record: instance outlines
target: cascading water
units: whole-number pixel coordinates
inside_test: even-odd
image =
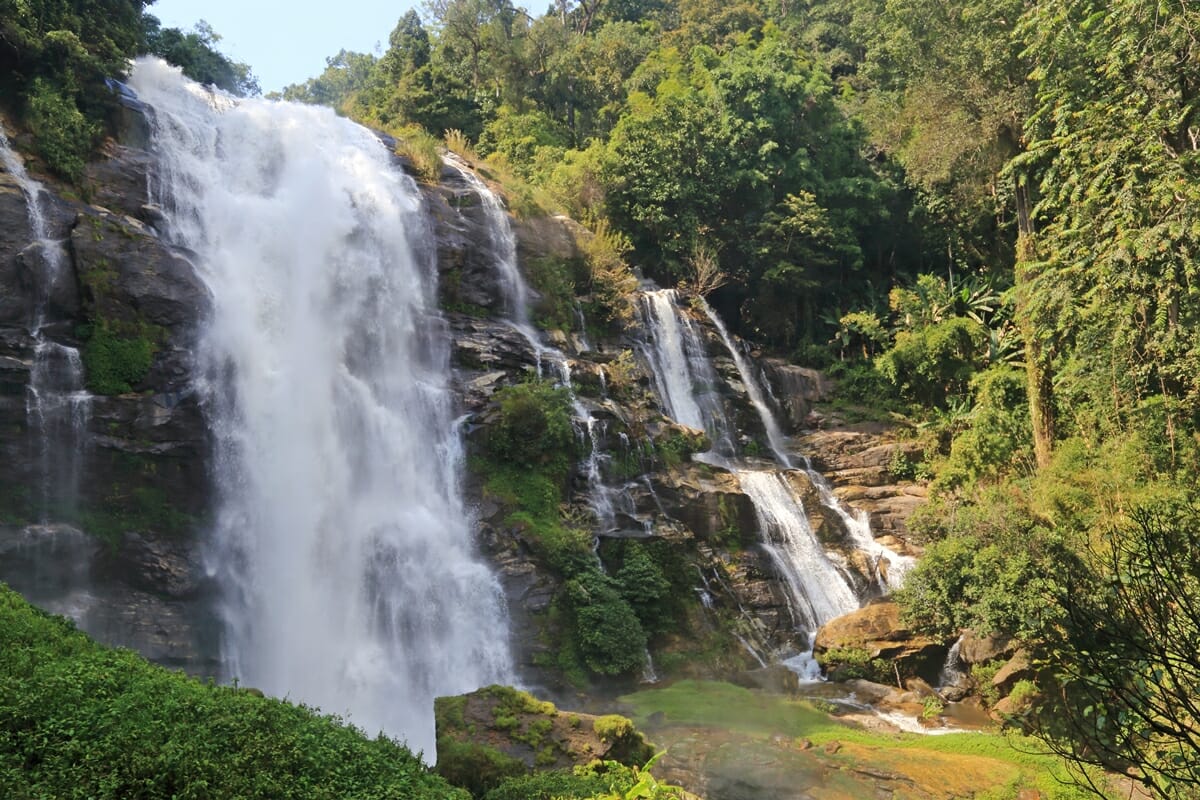
[[[491,249],[504,305],[504,312],[512,325],[529,343],[539,358],[545,349],[530,321],[529,306],[530,291],[519,269],[517,254],[517,240],[501,198],[482,181],[459,156],[453,153],[443,155],[443,162],[459,173],[480,199],[487,218]]]
[[[763,548],[773,561],[787,588],[789,608],[798,632],[803,638],[803,652],[786,663],[805,679],[819,679],[819,670],[811,657],[811,640],[818,627],[831,619],[859,608],[859,599],[846,578],[815,537],[802,504],[785,472],[793,468],[783,435],[746,360],[713,310],[703,303],[703,309],[714,324],[734,360],[751,401],[761,418],[776,459],[784,471],[748,468],[732,458],[732,438],[726,437],[730,453],[707,453],[704,459],[731,468],[754,505],[763,537]],[[666,412],[679,422],[720,434],[730,427],[714,397],[701,404],[695,387],[715,384],[715,373],[693,325],[679,309],[676,293],[669,291],[646,292],[642,300],[643,320],[648,330],[647,353]]]
[[[678,312],[678,295],[674,289],[642,291],[639,305],[647,337],[644,350],[667,415],[679,423],[707,432],[713,443],[712,451],[720,457],[733,456],[734,448],[731,427],[725,416],[717,387],[717,377],[692,321]]]
[[[214,310],[201,344],[210,417],[218,447],[216,470],[221,501],[209,563],[224,590],[225,656],[231,678],[342,714],[370,732],[381,729],[431,753],[434,745],[433,698],[512,679],[506,615],[500,585],[473,553],[470,522],[459,494],[460,442],[444,377],[448,372],[447,335],[434,303],[433,268],[420,257],[433,252],[419,219],[420,197],[415,184],[391,165],[387,151],[370,132],[321,108],[256,100],[236,101],[193,84],[159,60],[137,62],[131,85],[155,112],[153,146],[159,162],[155,191],[166,212],[166,236],[196,253],[199,271],[213,293]]]
[[[603,465],[606,458],[602,448],[603,424],[577,396],[572,383],[570,365],[564,353],[543,343],[529,320],[528,300],[531,294],[518,265],[515,233],[500,198],[455,154],[446,154],[444,163],[456,170],[480,198],[487,215],[490,240],[493,246],[495,265],[509,323],[527,340],[537,359],[539,375],[545,361],[549,361],[560,381],[570,394],[577,433],[588,454],[580,466],[588,482],[591,508],[597,519],[597,529],[605,534],[616,529],[614,490],[603,481]]]
[[[882,592],[901,588],[905,576],[915,564],[915,559],[901,555],[875,541],[865,514],[852,512],[839,501],[827,480],[813,466],[806,455],[801,460],[802,467],[817,490],[821,503],[837,515],[858,548],[868,553],[875,567],[875,580]],[[766,432],[769,444],[777,461],[786,468],[795,468],[792,456],[786,446],[785,438],[772,409],[767,403],[760,384],[740,348],[736,346],[719,316],[705,301],[700,299],[703,309],[718,331],[735,364],[753,406],[758,414]],[[885,572],[881,565],[885,560],[888,564]]]
[[[64,277],[65,255],[62,243],[51,238],[42,206],[43,186],[28,175],[22,162],[11,148],[4,130],[0,127],[0,162],[18,184],[26,200],[27,218],[35,240],[33,256],[41,267],[33,276],[36,286],[30,333],[34,343],[30,378],[26,394],[26,418],[35,435],[38,449],[34,459],[39,471],[39,514],[43,523],[58,515],[70,516],[76,507],[80,480],[86,459],[92,397],[84,388],[84,369],[78,349],[47,339],[45,332],[47,307],[53,286]]]
[[[770,408],[743,352],[737,347],[720,317],[702,297],[698,299],[703,310],[718,332],[738,371],[750,400],[761,420],[775,459],[783,468],[790,469],[794,467],[786,446],[786,442],[783,432]]]

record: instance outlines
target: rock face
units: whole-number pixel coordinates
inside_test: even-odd
[[[936,683],[939,671],[945,660],[948,649],[945,644],[937,640],[912,633],[901,623],[898,606],[891,602],[877,602],[831,621],[818,631],[814,644],[814,652],[819,662],[828,668],[837,668],[859,660],[894,663],[901,677],[916,676],[930,683]],[[876,663],[875,668],[884,670],[882,677],[887,675],[887,666]]]
[[[47,607],[74,616],[83,628],[105,641],[132,647],[161,662],[202,674],[216,674],[213,614],[195,552],[195,542],[211,504],[209,485],[210,436],[194,391],[193,348],[212,300],[185,253],[170,248],[156,236],[146,202],[148,153],[108,143],[101,159],[89,166],[92,204],[65,199],[49,184],[38,200],[53,252],[34,238],[25,196],[16,177],[0,171],[0,487],[0,577]],[[144,340],[150,363],[129,394],[97,395],[79,405],[68,433],[39,421],[35,381],[49,353],[87,363],[97,335]],[[68,497],[58,489],[67,474],[77,484]],[[69,571],[55,568],[56,553],[71,559]],[[77,391],[50,383],[40,391]],[[40,331],[33,329],[36,308],[41,308]]]

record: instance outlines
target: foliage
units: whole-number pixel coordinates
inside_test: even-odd
[[[669,629],[673,621],[671,611],[671,595],[672,585],[659,565],[652,556],[647,546],[637,542],[631,542],[624,548],[622,564],[614,576],[621,594],[633,609],[644,629],[649,632],[663,632]]]
[[[530,285],[540,297],[534,309],[536,323],[543,329],[570,331],[576,326],[575,303],[575,283],[573,279],[573,265],[551,257],[527,259],[524,264]]]
[[[1198,715],[1195,703],[1200,687],[1200,673],[1194,656],[1200,643],[1200,519],[1197,508],[1187,503],[1134,508],[1126,523],[1111,528],[1107,540],[1094,543],[1085,562],[1070,564],[1052,600],[1062,612],[1061,623],[1046,640],[1042,664],[1054,680],[1054,690],[1044,693],[1036,711],[1035,732],[1058,753],[1081,765],[1092,764],[1130,775],[1162,797],[1191,797],[1200,781],[1200,748],[1195,737]]]
[[[248,64],[231,61],[215,48],[221,38],[208,23],[202,20],[195,25],[192,31],[185,33],[177,28],[160,28],[159,21],[151,15],[145,15],[145,52],[158,56],[182,69],[184,75],[202,84],[211,85],[238,96],[256,95],[260,93],[260,87]]]
[[[396,131],[395,153],[409,159],[421,180],[427,183],[436,183],[440,175],[443,164],[440,152],[440,140],[427,133],[423,128],[415,125],[408,125]]]
[[[111,325],[103,321],[88,327],[86,341],[82,356],[87,376],[88,389],[96,394],[112,395],[131,392],[144,381],[152,364],[157,347],[147,334],[141,331],[130,334],[120,333]]]
[[[476,742],[461,741],[450,737],[441,737],[437,743],[438,753],[437,773],[452,785],[466,789],[472,797],[482,797],[505,780],[523,774],[527,771],[524,763],[505,754],[496,748]]]
[[[95,124],[87,120],[77,107],[72,97],[45,79],[36,79],[31,87],[27,102],[26,121],[37,142],[39,153],[52,171],[71,181],[78,181],[98,130]]]
[[[930,406],[944,406],[949,397],[965,393],[971,377],[980,364],[979,354],[986,332],[982,325],[966,317],[953,317],[913,330],[903,330],[897,333],[893,347],[878,357],[875,362],[879,372],[896,386],[902,395],[916,402]]]
[[[401,745],[385,737],[370,738],[338,719],[298,705],[192,679],[149,664],[131,652],[100,647],[75,630],[69,621],[39,613],[8,588],[0,587],[0,791],[5,797],[190,798],[213,797],[277,798],[356,797],[462,798],[462,794],[428,773],[418,759]]]
[[[1057,587],[1056,576],[1074,557],[1063,537],[1032,512],[1025,497],[999,489],[983,494],[973,502],[945,501],[913,520],[914,527],[934,539],[898,594],[904,619],[920,630],[951,638],[966,627],[983,634],[993,632],[1022,637],[1042,636],[1060,621],[1048,600]]]
[[[596,569],[580,572],[564,585],[564,593],[574,621],[574,638],[583,661],[589,670],[600,675],[623,675],[641,667],[645,660],[646,634],[633,609],[621,595],[618,582]]]
[[[564,480],[573,463],[576,450],[576,439],[571,423],[570,402],[566,390],[543,380],[506,387],[497,392],[494,399],[499,406],[499,418],[488,430],[488,448],[492,456],[518,466],[541,471],[549,477]]]
[[[1025,374],[1006,366],[1000,366],[975,374],[970,385],[974,401],[973,406],[966,418],[966,428],[954,437],[948,458],[938,466],[934,487],[940,489],[950,488],[1027,471],[1032,466],[1031,435],[1028,408],[1025,402]]]

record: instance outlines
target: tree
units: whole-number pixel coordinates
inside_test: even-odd
[[[1200,509],[1186,502],[1139,508],[1130,513],[1128,524],[1110,531],[1106,541],[1096,543],[1085,563],[1064,563],[1065,575],[1054,599],[1065,614],[1040,659],[1045,680],[1051,681],[1031,722],[1034,732],[1056,752],[1079,766],[1091,765],[1132,777],[1162,797],[1194,798],[1200,790],[1200,595]],[[1081,770],[1082,778],[1101,794],[1088,772]]]
[[[1115,431],[1131,423],[1152,395],[1162,395],[1176,420],[1200,420],[1200,195],[1200,8],[1193,2],[1118,0],[1050,0],[1028,10],[1019,29],[1037,66],[1038,108],[1030,126],[1029,154],[1017,166],[1040,177],[1036,250],[1029,258],[1030,292],[1026,299],[1042,344],[1055,360],[1056,391],[1087,427]]]
[[[197,22],[192,31],[185,33],[177,28],[161,29],[156,18],[148,14],[143,18],[146,29],[145,50],[181,68],[186,76],[200,83],[211,85],[239,96],[255,95],[261,91],[258,82],[247,64],[233,61],[215,49],[221,38],[204,19]]]

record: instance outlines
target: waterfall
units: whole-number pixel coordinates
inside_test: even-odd
[[[71,516],[77,509],[79,486],[86,456],[92,396],[85,390],[83,362],[77,349],[48,339],[45,333],[47,307],[54,284],[64,278],[65,253],[62,243],[50,237],[42,204],[43,186],[28,175],[21,160],[12,149],[4,131],[0,126],[0,162],[18,184],[25,198],[29,225],[35,241],[36,256],[41,268],[32,276],[35,283],[35,300],[30,328],[34,346],[30,377],[26,390],[26,418],[35,438],[37,449],[33,461],[38,467],[38,513],[43,523],[54,517]]]
[[[667,415],[683,425],[706,431],[713,441],[713,452],[722,457],[732,456],[734,452],[733,436],[717,389],[717,377],[692,320],[678,311],[678,295],[674,289],[642,291],[639,306],[647,337],[643,350]]]
[[[813,468],[810,459],[806,456],[801,459],[802,467],[817,490],[822,504],[837,515],[852,538],[857,548],[869,554],[875,564],[874,579],[882,592],[900,588],[906,575],[916,563],[914,558],[901,555],[875,541],[864,513],[852,513],[837,498],[827,480]],[[795,468],[792,458],[786,447],[784,436],[772,409],[767,403],[760,384],[740,348],[736,346],[718,314],[701,298],[704,311],[717,329],[735,364],[750,399],[764,426],[770,446],[777,461],[786,468]],[[886,560],[888,567],[885,574],[880,564]]]
[[[195,253],[199,272],[214,296],[214,310],[200,345],[204,393],[218,449],[215,467],[220,503],[208,564],[223,589],[224,655],[230,678],[348,717],[370,733],[381,730],[431,754],[434,744],[433,698],[513,679],[504,601],[498,582],[473,552],[472,525],[460,495],[461,446],[448,387],[448,335],[436,307],[433,264],[418,187],[391,164],[389,154],[372,133],[322,108],[254,99],[235,100],[192,83],[159,60],[136,62],[131,85],[154,112],[153,146],[159,164],[153,190],[166,212],[165,236]]]
[[[702,308],[713,322],[735,362],[749,398],[762,419],[772,449],[781,470],[750,469],[732,458],[732,438],[727,438],[729,453],[707,453],[705,460],[730,468],[738,477],[743,489],[754,505],[762,537],[762,545],[786,587],[788,607],[801,642],[802,652],[785,663],[805,679],[819,679],[819,670],[811,657],[812,639],[819,626],[859,607],[859,600],[843,572],[817,540],[803,505],[786,473],[794,468],[786,450],[784,437],[745,358],[714,311],[705,303]],[[643,321],[647,329],[646,353],[666,412],[680,422],[709,431],[728,430],[728,423],[717,399],[698,397],[698,387],[714,385],[715,373],[693,324],[679,309],[675,291],[646,291],[642,298]],[[879,548],[866,530],[871,548]],[[856,546],[865,546],[855,535]]]
[[[545,350],[536,331],[530,321],[529,306],[530,291],[519,269],[517,254],[517,240],[501,198],[487,186],[460,157],[453,153],[445,153],[442,161],[460,174],[463,179],[475,192],[480,199],[488,222],[489,237],[499,286],[504,304],[504,312],[512,326],[527,340],[539,359]]]
[[[603,475],[603,465],[608,459],[602,448],[603,424],[577,396],[572,381],[570,364],[564,352],[542,343],[540,336],[529,320],[528,301],[531,293],[518,267],[515,233],[501,199],[457,156],[451,153],[443,157],[444,163],[456,170],[478,195],[487,214],[489,237],[494,249],[494,259],[499,286],[503,295],[507,320],[528,342],[536,357],[540,377],[544,361],[548,361],[557,373],[560,384],[569,392],[574,417],[573,424],[587,454],[580,465],[589,487],[588,493],[591,509],[597,520],[597,529],[602,533],[614,532],[616,528],[616,506],[620,499],[614,489],[606,484]]]
[[[786,469],[794,468],[787,450],[785,438],[775,416],[770,408],[743,352],[737,347],[720,317],[701,296],[699,301],[705,313],[715,327],[732,358],[751,402],[761,420],[768,438],[768,442],[777,462]]]

